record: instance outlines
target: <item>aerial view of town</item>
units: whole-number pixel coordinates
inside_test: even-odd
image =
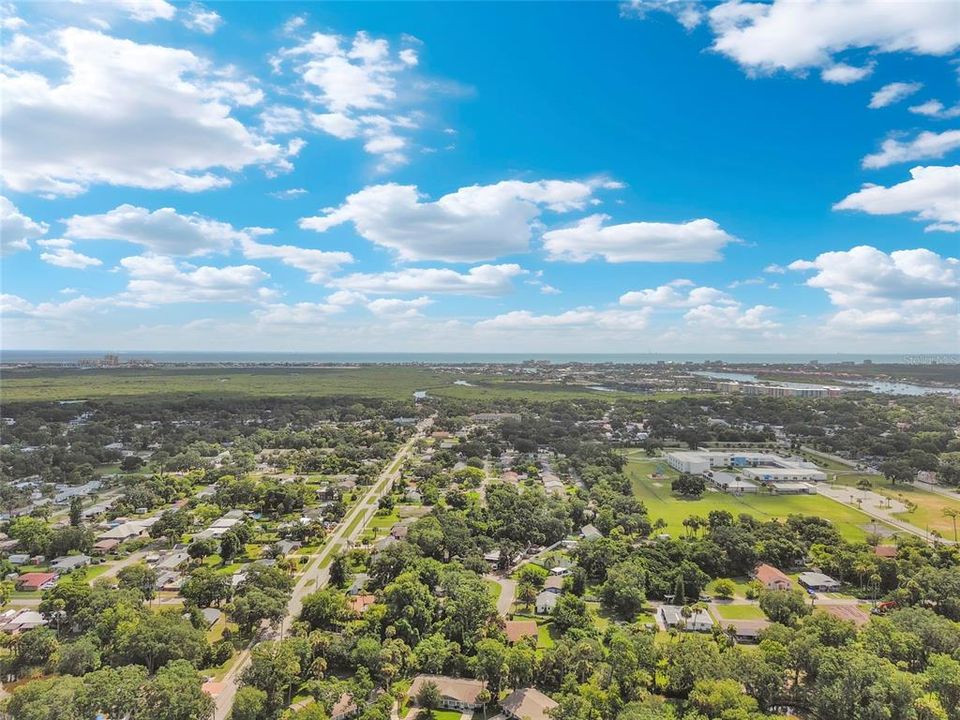
[[[0,720],[960,720],[960,3],[955,0],[624,0],[620,1],[6,0],[0,3]]]

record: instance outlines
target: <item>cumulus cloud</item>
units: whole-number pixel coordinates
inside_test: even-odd
[[[332,315],[342,311],[343,307],[335,304],[327,303],[302,302],[293,304],[273,303],[268,303],[252,313],[261,325],[315,325],[323,323]]]
[[[527,251],[535,223],[545,209],[560,213],[583,208],[592,198],[595,188],[603,182],[545,180],[536,182],[504,181],[491,185],[465,187],[431,202],[413,185],[384,184],[369,187],[349,196],[340,207],[326,209],[322,215],[300,219],[300,227],[322,232],[349,221],[363,238],[396,252],[401,260],[439,260],[451,262],[470,262],[490,259]]]
[[[960,103],[957,104],[950,108],[946,108],[943,103],[938,100],[934,99],[908,108],[911,113],[916,114],[935,119],[950,119],[960,117]]]
[[[871,109],[880,109],[897,103],[919,91],[923,87],[923,83],[917,82],[894,82],[883,86],[872,94],[868,107]]]
[[[379,167],[384,170],[408,162],[409,131],[417,128],[418,123],[414,118],[421,111],[405,112],[415,106],[424,86],[411,75],[412,69],[418,65],[419,57],[415,48],[402,46],[410,41],[405,38],[398,50],[385,38],[375,38],[361,30],[351,38],[315,32],[304,42],[281,50],[272,60],[273,68],[280,73],[289,64],[304,85],[304,98],[324,111],[307,114],[310,126],[339,139],[363,138],[365,151],[381,158]]]
[[[824,290],[838,311],[828,318],[830,329],[837,332],[901,332],[914,330],[931,335],[945,335],[955,331],[957,312],[957,300],[960,295],[960,262],[956,258],[944,257],[924,248],[886,253],[871,246],[858,246],[850,250],[824,253],[811,260],[797,260],[789,266],[791,270],[814,273],[806,280],[806,285]]]
[[[354,258],[350,253],[338,251],[326,251],[289,245],[275,245],[260,243],[255,240],[244,238],[240,243],[244,256],[249,259],[275,259],[290,267],[302,270],[308,273],[308,280],[313,283],[322,283],[328,280],[329,276],[340,269],[342,265],[352,263]]]
[[[236,243],[249,238],[248,233],[234,228],[229,224],[210,219],[196,214],[188,215],[179,214],[174,208],[161,208],[151,212],[145,208],[123,204],[106,213],[95,215],[75,215],[63,221],[66,227],[65,236],[77,240],[113,240],[124,241],[140,245],[159,255],[196,256],[229,251]]]
[[[628,6],[642,10],[663,10],[677,17],[688,28],[697,24],[704,13],[714,35],[713,50],[729,57],[750,73],[759,74],[779,71],[800,72],[820,68],[823,79],[830,82],[853,82],[867,76],[872,66],[854,67],[838,59],[844,52],[864,50],[876,53],[905,52],[920,55],[945,56],[960,47],[960,16],[954,3],[945,2],[912,3],[908,12],[904,12],[903,6],[886,0],[808,0],[802,3],[791,0],[774,0],[770,2],[731,0],[710,6],[704,3],[682,3],[665,0],[637,0]]]
[[[571,227],[549,231],[543,234],[544,247],[550,260],[582,262],[595,258],[602,258],[611,263],[632,262],[708,262],[722,259],[721,250],[728,244],[737,240],[711,219],[699,219],[683,223],[638,222],[608,225],[603,224],[611,218],[603,214],[595,214],[581,220]]]
[[[960,290],[960,262],[955,258],[945,258],[925,248],[895,251],[888,254],[873,247],[864,245],[855,247],[850,250],[823,253],[812,260],[798,260],[790,264],[789,269],[797,271],[815,271],[805,284],[825,290],[834,305],[851,306],[897,301],[949,297]]]
[[[427,295],[408,300],[396,298],[379,298],[367,303],[367,309],[375,315],[395,319],[404,319],[422,316],[421,310],[433,302]]]
[[[852,66],[845,63],[838,63],[825,68],[821,72],[821,78],[826,82],[844,85],[858,82],[869,76],[874,71],[875,65],[873,62],[861,67]]]
[[[919,133],[913,140],[903,141],[893,138],[888,139],[883,142],[880,152],[865,156],[862,161],[862,166],[869,169],[886,167],[893,164],[929,159],[939,159],[960,146],[960,130],[950,130],[939,133],[927,131]]]
[[[152,22],[156,20],[171,20],[176,14],[176,7],[165,0],[72,0],[73,2],[90,6],[93,13],[102,10],[114,11],[121,14],[131,20],[139,22]]]
[[[919,166],[910,170],[911,179],[890,187],[875,185],[866,185],[859,191],[848,196],[833,206],[837,210],[856,210],[876,215],[886,215],[910,213],[920,220],[930,222],[926,229],[953,232],[960,231],[960,166]]]
[[[2,106],[4,141],[1,155],[3,180],[12,190],[53,195],[78,195],[95,183],[154,189],[173,189],[193,192],[230,185],[231,179],[225,171],[238,171],[253,164],[281,170],[289,167],[289,159],[303,144],[293,141],[286,147],[269,142],[231,115],[234,107],[259,103],[262,93],[250,82],[234,77],[229,69],[218,68],[190,51],[114,38],[99,32],[68,27],[53,34],[50,49],[61,63],[47,73],[5,66],[0,71],[4,100]]]
[[[269,299],[276,293],[260,286],[269,276],[259,268],[249,265],[217,267],[208,266],[180,268],[171,258],[147,255],[123,258],[119,263],[129,274],[130,279],[123,296],[129,302],[146,305],[157,305],[188,302],[255,302]]]
[[[30,241],[40,238],[48,232],[49,227],[47,223],[35,221],[21,212],[8,198],[0,195],[0,256],[6,256],[18,251],[30,250]]]
[[[40,259],[46,263],[60,267],[81,270],[91,267],[102,265],[102,260],[85,255],[72,249],[72,242],[67,239],[59,238],[47,240],[38,240],[37,244],[46,249],[40,255]]]
[[[693,283],[688,280],[680,279],[655,288],[627,292],[618,299],[621,306],[644,306],[668,308],[676,308],[693,307],[709,304],[733,304],[737,302],[728,294],[715,288],[703,286],[693,288]]]
[[[554,314],[535,314],[527,310],[513,311],[480,321],[474,325],[477,329],[492,331],[512,331],[535,332],[545,330],[567,330],[580,328],[593,330],[620,331],[642,330],[646,328],[652,311],[649,307],[638,310],[622,310],[618,309],[598,310],[591,307],[585,307]]]
[[[513,289],[512,279],[527,272],[517,264],[478,265],[463,273],[447,268],[411,268],[398,271],[378,273],[356,273],[332,280],[329,285],[355,293],[435,293],[482,296],[496,296],[508,293]]]
[[[215,33],[223,21],[220,15],[214,11],[199,4],[192,4],[187,10],[183,23],[189,29],[208,35]]]
[[[684,315],[684,321],[689,325],[703,328],[710,331],[767,331],[777,329],[780,325],[769,316],[776,312],[775,308],[764,305],[755,305],[744,309],[739,303],[722,305],[710,304],[701,305],[688,310]]]

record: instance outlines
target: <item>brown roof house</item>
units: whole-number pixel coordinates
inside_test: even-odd
[[[484,683],[479,680],[436,675],[422,675],[415,677],[408,693],[409,697],[416,699],[424,685],[431,683],[437,687],[441,698],[439,708],[463,711],[480,709],[483,705],[476,698],[484,688]]]
[[[773,590],[788,590],[792,588],[792,582],[789,577],[777,568],[767,564],[759,564],[754,571],[754,578],[760,582],[766,589]]]
[[[514,691],[501,702],[502,709],[507,716],[516,720],[551,720],[548,711],[558,706],[557,702],[535,688],[522,688]]]
[[[535,639],[538,637],[538,629],[536,621],[532,620],[509,620],[505,622],[504,632],[507,638],[510,643],[515,643],[527,637],[531,637]]]

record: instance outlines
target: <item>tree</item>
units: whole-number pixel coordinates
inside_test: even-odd
[[[29,682],[13,690],[5,708],[6,715],[17,720],[84,720],[84,716],[75,711],[73,700],[80,683],[79,678],[65,677]]]
[[[281,593],[275,590],[250,587],[241,594],[235,596],[227,608],[227,614],[237,624],[242,635],[247,637],[252,636],[256,628],[265,620],[272,624],[281,620],[286,612],[286,597]]]
[[[347,584],[350,574],[347,558],[343,552],[339,552],[334,557],[331,563],[329,579],[331,585],[335,587],[342,588]]]
[[[955,542],[960,541],[960,537],[958,537],[958,530],[957,521],[960,516],[960,510],[949,507],[944,507],[942,510],[942,514],[952,520],[954,538]]]
[[[219,554],[224,565],[229,564],[235,558],[242,548],[242,544],[239,538],[235,532],[231,530],[223,535],[220,542],[220,550]]]
[[[201,608],[217,605],[224,601],[229,599],[231,590],[228,580],[211,568],[206,566],[201,566],[190,573],[189,577],[182,583],[180,594],[187,601]]]
[[[101,659],[99,647],[94,637],[86,636],[64,645],[60,648],[57,659],[57,671],[62,674],[82,676],[99,668],[101,663]]]
[[[83,719],[94,717],[99,713],[103,713],[112,718],[123,718],[132,715],[138,703],[141,688],[147,680],[147,673],[145,668],[139,665],[126,665],[118,668],[106,667],[88,673],[82,677],[82,685],[78,688],[75,700],[77,709]]]
[[[15,648],[17,666],[22,668],[27,667],[42,667],[48,662],[57,650],[59,646],[55,633],[48,628],[40,626],[27,631],[20,635],[16,641]]]
[[[218,544],[214,538],[207,538],[202,540],[195,540],[187,547],[187,554],[194,559],[202,559],[217,552]]]
[[[702,476],[683,473],[671,482],[671,488],[673,492],[687,498],[699,498],[704,492],[706,488],[705,480]]]
[[[262,690],[266,696],[265,709],[268,717],[289,703],[289,697],[294,684],[301,672],[300,661],[290,641],[278,642],[267,641],[257,644],[251,652],[250,664],[243,674],[241,683]]]
[[[476,655],[474,659],[474,666],[477,677],[486,681],[488,687],[494,693],[498,693],[505,675],[508,671],[506,660],[507,656],[507,649],[504,644],[496,640],[488,638],[479,641],[476,645]]]
[[[609,569],[606,580],[600,589],[601,602],[608,609],[624,618],[633,619],[642,608],[646,600],[647,571],[646,566],[642,560],[636,559],[620,562]]]
[[[760,592],[759,603],[761,610],[773,621],[790,626],[795,624],[797,620],[811,612],[811,608],[807,605],[804,593],[799,590],[764,590]]]
[[[438,687],[434,681],[426,681],[421,685],[416,697],[418,705],[429,710],[434,710],[438,708],[442,700],[442,696]]]
[[[341,592],[333,589],[325,588],[306,596],[303,600],[300,619],[308,623],[313,629],[328,630],[339,628],[350,616],[350,608],[346,596]]]
[[[726,599],[730,599],[734,597],[736,588],[735,584],[732,580],[725,578],[720,578],[714,584],[714,595],[719,598]]]
[[[189,661],[177,659],[159,670],[154,678],[144,686],[133,720],[207,720],[213,717],[215,706],[213,699],[202,688],[204,679]]]
[[[41,555],[46,553],[52,534],[50,527],[44,520],[28,516],[22,516],[12,521],[7,531],[8,536],[19,541],[19,545],[30,555]]]
[[[69,521],[71,526],[78,527],[82,524],[82,500],[78,495],[71,498],[69,510]]]
[[[237,691],[229,720],[259,720],[266,717],[267,693],[253,686],[244,686]]]
[[[132,589],[137,591],[147,600],[151,600],[155,595],[155,589],[158,576],[156,571],[145,563],[141,562],[124,567],[117,573],[118,585],[121,589]]]
[[[562,633],[572,628],[587,628],[591,625],[585,601],[581,598],[575,595],[564,593],[559,598],[552,612],[554,627],[557,631]]]
[[[115,644],[117,656],[127,662],[143,664],[151,673],[170,662],[183,659],[198,665],[207,652],[208,644],[204,633],[197,629],[176,610],[165,610],[158,613],[144,613],[131,622],[121,623]]]

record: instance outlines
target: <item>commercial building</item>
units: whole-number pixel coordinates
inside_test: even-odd
[[[708,471],[708,475],[709,479],[713,485],[723,492],[738,494],[756,493],[758,490],[758,486],[750,481],[743,480],[736,476],[728,473]]]
[[[827,480],[827,475],[814,464],[798,458],[786,458],[770,453],[727,450],[693,450],[672,452],[664,456],[669,466],[678,472],[692,474],[705,474],[712,470],[722,468],[734,468],[740,470],[744,479],[762,482],[781,481],[801,481],[818,482]]]

